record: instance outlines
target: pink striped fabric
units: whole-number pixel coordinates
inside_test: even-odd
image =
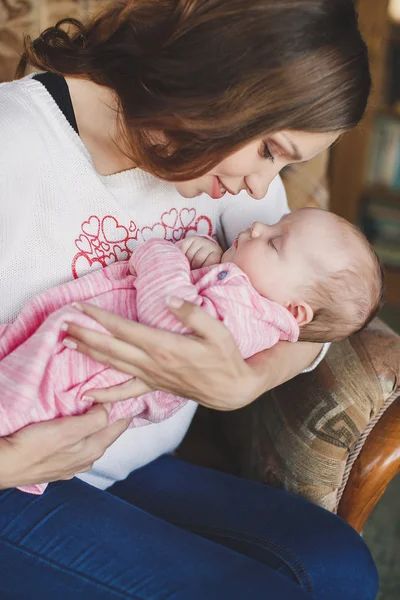
[[[129,274],[129,262],[120,262],[46,292],[29,302],[14,324],[0,326],[0,436],[5,436],[29,424],[62,416],[81,414],[92,405],[82,397],[92,388],[108,387],[125,382],[130,378],[62,345],[65,334],[60,327],[67,321],[105,332],[101,326],[71,306],[74,301],[89,301],[106,310],[147,325],[183,334],[190,332],[167,310],[165,300],[168,295],[175,295],[202,307],[210,314],[224,323],[233,335],[244,358],[270,347],[280,340],[296,341],[299,333],[297,322],[285,308],[260,296],[251,285],[246,275],[234,264],[221,264],[192,271],[188,261],[179,248],[166,240],[152,239],[136,249],[129,261],[136,271],[136,276]],[[185,399],[163,392],[153,392],[139,397],[108,405],[111,422],[124,417],[134,417],[130,426],[135,427],[167,419],[185,403]],[[47,484],[20,488],[31,493],[42,493]]]

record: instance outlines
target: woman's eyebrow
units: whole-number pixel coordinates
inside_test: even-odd
[[[296,144],[286,136],[287,135],[282,134],[286,141],[290,144],[291,147],[291,151],[293,160],[298,161],[303,161],[303,157],[300,152]]]
[[[299,150],[297,146],[292,142],[290,142],[290,143],[292,147],[292,156],[294,160],[299,161],[303,161],[303,156],[301,155]]]

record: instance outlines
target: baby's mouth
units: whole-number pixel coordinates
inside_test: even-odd
[[[232,246],[236,248],[238,247],[238,238],[236,238],[233,243]]]

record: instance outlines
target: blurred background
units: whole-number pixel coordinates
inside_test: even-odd
[[[359,0],[358,5],[363,32],[369,46],[374,88],[367,116],[361,127],[344,138],[332,151],[330,174],[331,209],[353,222],[361,226],[371,241],[385,266],[387,291],[387,303],[383,315],[384,319],[399,331],[400,327],[400,0]]]
[[[400,333],[400,0],[357,0],[362,30],[369,47],[374,88],[366,118],[359,128],[346,136],[330,151],[305,164],[287,168],[283,175],[291,207],[318,206],[332,210],[361,227],[374,245],[385,266],[387,289],[387,302],[381,317],[394,329]],[[65,16],[77,17],[100,10],[107,0],[0,0],[0,81],[12,80],[22,45],[23,33],[36,37],[44,29]],[[400,600],[400,516],[399,512],[400,480],[399,475],[391,484],[365,527],[364,536],[377,562],[381,577],[380,600]]]

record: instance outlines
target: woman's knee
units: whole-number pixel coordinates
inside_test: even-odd
[[[313,590],[317,598],[328,600],[375,600],[378,591],[379,581],[377,570],[369,549],[359,534],[342,519],[321,509],[316,512],[320,513],[312,520],[304,538],[304,553],[310,552],[314,558],[312,565],[309,569]]]

